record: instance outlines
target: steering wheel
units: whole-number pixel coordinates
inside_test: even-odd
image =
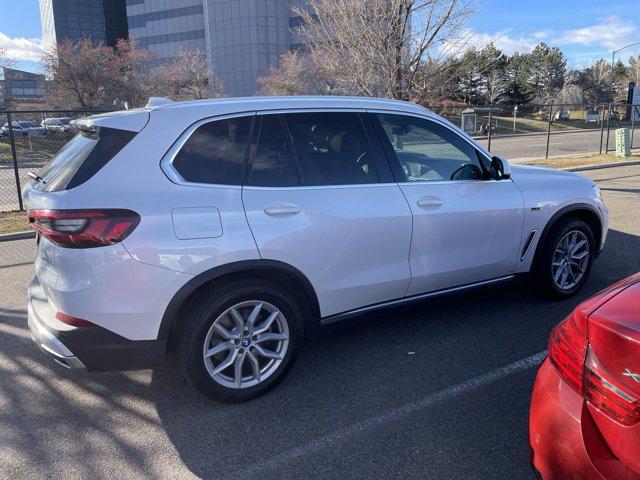
[[[478,175],[478,168],[475,164],[468,163],[463,164],[452,173],[449,180],[458,180],[475,179],[479,178]],[[471,176],[470,178],[464,178],[465,176],[464,174],[465,170],[470,170]]]

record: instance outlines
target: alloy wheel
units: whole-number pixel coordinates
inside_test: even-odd
[[[562,237],[553,254],[551,267],[553,280],[556,287],[563,291],[570,290],[580,283],[585,274],[588,265],[590,252],[590,246],[587,238],[585,234],[578,230],[572,230]]]
[[[232,306],[219,315],[208,330],[203,347],[203,358],[207,371],[214,381],[228,388],[239,389],[251,387],[263,382],[273,374],[283,362],[289,345],[289,330],[287,321],[282,312],[272,304],[259,300],[249,300]]]

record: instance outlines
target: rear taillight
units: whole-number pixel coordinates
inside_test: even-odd
[[[121,209],[101,209],[99,210],[29,210],[28,215],[30,224],[37,232],[59,246],[69,248],[89,248],[110,245],[120,242],[130,234],[140,222],[140,216],[133,211]]]
[[[549,359],[563,379],[578,393],[582,393],[584,363],[588,344],[586,336],[578,327],[577,322],[582,323],[580,318],[575,317],[580,315],[577,312],[570,316],[557,326],[553,330],[550,337],[548,352]]]
[[[613,377],[602,365],[590,348],[586,361],[585,370],[584,395],[588,402],[605,414],[622,425],[629,426],[634,425],[640,422],[640,399],[638,393],[631,390]]]
[[[555,368],[566,383],[596,408],[620,424],[628,426],[640,423],[640,398],[637,392],[632,391],[611,375],[602,365],[590,347],[587,338],[585,313],[577,308],[574,313],[557,326],[551,333],[548,351],[548,357]]]

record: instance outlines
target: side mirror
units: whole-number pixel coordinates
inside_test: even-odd
[[[491,170],[490,174],[492,179],[498,180],[509,179],[511,175],[508,161],[506,159],[494,156],[491,162]]]

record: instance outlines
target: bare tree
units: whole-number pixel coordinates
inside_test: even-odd
[[[559,106],[552,110],[559,111],[569,110],[571,105],[578,105],[583,103],[585,99],[585,93],[580,83],[579,75],[577,71],[571,71],[564,77],[563,85],[559,88],[548,90],[534,98],[534,103],[543,104],[547,105],[552,104]]]
[[[165,95],[175,100],[186,100],[219,97],[224,95],[224,86],[209,66],[205,54],[200,51],[186,51],[179,48],[176,61],[158,68],[155,73],[156,83],[156,94]]]
[[[0,48],[0,68],[7,67],[11,67],[14,65],[15,61],[8,56],[7,51],[5,48]]]
[[[4,67],[10,67],[14,64],[13,60],[9,59],[7,55],[6,49],[0,48],[0,69]],[[9,108],[10,104],[9,99],[5,97],[4,93],[5,93],[3,88],[0,88],[0,110],[4,110]]]
[[[304,54],[308,57],[309,65],[317,79],[330,79],[330,89],[322,88],[322,93],[348,94],[387,97],[424,103],[432,98],[430,76],[441,55],[439,48],[448,40],[461,32],[468,18],[474,10],[472,0],[308,0],[309,9],[295,8],[295,13],[302,18],[302,25],[296,33],[307,48]],[[300,70],[291,57],[285,57],[279,68],[271,70],[262,85],[277,85],[285,79],[290,91],[304,90],[304,80],[309,73]]]
[[[150,71],[150,66],[149,62],[154,55],[147,50],[138,48],[136,41],[120,39],[115,47],[114,54],[109,56],[109,73],[108,82],[105,86],[108,92],[108,96],[113,105],[118,106],[125,103],[129,106],[136,107],[144,105],[155,89],[155,77]]]
[[[329,95],[333,92],[334,86],[331,78],[323,76],[323,72],[315,68],[310,60],[309,56],[294,50],[285,54],[280,57],[280,62],[278,67],[270,66],[266,76],[258,78],[260,89],[258,93],[265,95],[302,95],[306,94],[315,95]]]
[[[107,87],[112,76],[109,66],[115,63],[113,58],[114,52],[110,47],[96,46],[87,38],[76,43],[67,40],[44,54],[43,59],[43,65],[47,74],[53,79],[48,101],[54,106],[68,108],[79,108],[88,110],[107,106],[109,102]]]

